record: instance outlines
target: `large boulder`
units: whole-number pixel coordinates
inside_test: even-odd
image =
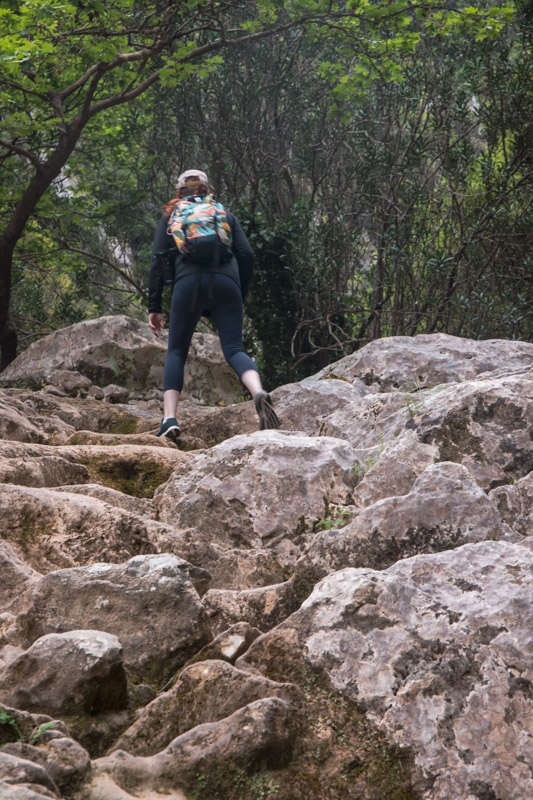
[[[519,480],[533,470],[533,449],[532,442],[533,420],[533,369],[522,374],[468,381],[460,385],[438,388],[422,395],[410,419],[405,426],[406,430],[413,430],[419,441],[438,447],[440,461],[453,461],[463,464],[482,488],[488,490]]]
[[[79,630],[97,630],[115,634],[122,645],[124,664],[135,679],[157,684],[172,673],[212,638],[208,617],[190,578],[191,565],[174,556],[165,554],[139,556],[117,565],[103,563],[51,572],[33,586],[26,599],[26,606],[7,633],[11,642],[27,648],[45,634]]]
[[[180,673],[174,686],[168,691],[161,694],[143,709],[136,721],[117,741],[111,750],[124,750],[135,755],[152,755],[164,749],[173,739],[200,724],[221,720],[250,703],[266,697],[278,697],[289,703],[301,704],[302,697],[297,687],[290,684],[277,682],[239,670],[224,661],[206,660],[187,667]]]
[[[137,391],[161,387],[167,348],[162,340],[157,340],[150,332],[147,324],[130,317],[117,315],[83,321],[52,333],[29,346],[3,371],[0,382],[4,386],[23,385],[38,388],[49,385],[64,386],[68,393],[77,391],[91,382],[101,387],[117,384]],[[233,402],[240,393],[238,381],[224,359],[216,335],[196,332],[193,337],[186,369],[186,392],[195,396],[202,401],[214,403],[220,400]],[[81,377],[73,382],[76,373]]]
[[[13,796],[19,800],[29,800],[32,794],[23,794],[24,789],[31,791],[35,798],[60,798],[58,787],[48,773],[41,765],[29,760],[5,753],[0,751],[0,791],[4,784],[11,785],[20,785],[19,793]],[[1,797],[5,798],[7,793],[2,793]]]
[[[472,478],[465,467],[452,463],[445,462],[428,466],[418,478],[407,495],[385,498],[364,509],[345,528],[317,533],[307,543],[307,557],[326,573],[348,567],[368,567],[382,569],[390,566],[400,559],[421,553],[428,553],[451,549],[467,543],[489,539],[498,540],[507,534],[508,529],[502,524],[496,507]]]
[[[353,469],[357,462],[356,455],[350,445],[339,439],[325,437],[317,438],[277,431],[263,431],[248,435],[236,436],[189,461],[156,492],[154,499],[160,511],[160,518],[182,528],[193,527],[201,537],[231,547],[260,547],[267,542],[273,547],[278,544],[286,549],[285,539],[297,538],[318,519],[323,518],[326,503],[347,503],[356,481]]]
[[[16,742],[2,746],[2,753],[36,764],[44,769],[57,786],[63,797],[72,797],[72,793],[77,789],[90,768],[90,755],[81,744],[69,737],[53,731],[54,737],[46,738],[41,735],[34,739],[34,743]],[[0,781],[0,797],[4,800],[19,798],[17,800],[30,800],[32,795],[23,794],[27,790],[24,785],[18,784],[20,795],[5,794],[4,785]],[[48,725],[53,723],[44,723]]]
[[[520,375],[490,376],[457,384],[449,384],[413,393],[399,391],[379,393],[366,396],[356,403],[350,403],[321,419],[319,434],[344,438],[358,451],[359,461],[365,466],[373,466],[387,447],[407,433],[414,433],[419,443],[435,447],[434,461],[452,461],[463,464],[483,489],[488,490],[524,477],[533,469],[533,448],[531,442],[531,431],[533,427],[533,370],[524,370]]]
[[[413,336],[393,336],[375,340],[356,352],[325,368],[315,375],[315,379],[328,376],[356,382],[362,381],[373,392],[387,392],[397,390],[411,392],[445,383],[458,383],[474,379],[483,373],[497,371],[516,372],[533,366],[533,343],[504,340],[475,341],[442,333]]]
[[[30,391],[19,389],[0,390],[0,439],[7,439],[12,441],[59,444],[66,443],[75,432],[85,430],[103,433],[120,434],[134,434],[142,423],[145,412],[135,407],[122,408],[90,398],[80,398],[57,396],[48,391]]]
[[[95,714],[104,711],[125,708],[127,701],[127,683],[122,661],[122,647],[117,637],[101,631],[87,630],[76,630],[65,633],[52,633],[39,638],[21,655],[9,663],[0,674],[0,702],[23,710],[59,716],[82,712]]]
[[[9,607],[11,603],[17,601],[26,588],[37,581],[42,577],[40,573],[33,569],[20,557],[12,546],[6,541],[0,538],[0,611],[4,611]]]
[[[355,380],[353,384],[343,379],[329,379],[327,375],[324,379],[308,378],[298,383],[288,384],[278,388],[272,392],[272,397],[278,416],[281,420],[283,429],[300,431],[312,436],[318,433],[321,417],[330,415],[336,410],[345,406],[350,403],[356,403],[369,392],[363,382]]]
[[[173,532],[169,526],[135,515],[99,499],[84,495],[65,492],[57,492],[52,489],[32,488],[4,484],[0,488],[0,512],[5,520],[2,536],[11,546],[19,559],[37,571],[48,572],[52,570],[104,561],[111,562],[124,561],[135,555],[160,552]]]
[[[267,671],[289,652],[303,653],[308,664],[327,671],[335,687],[366,710],[367,717],[398,744],[411,748],[425,779],[422,800],[449,800],[453,798],[502,798],[518,800],[533,796],[533,656],[530,639],[533,622],[533,551],[515,544],[491,541],[465,545],[453,551],[404,559],[384,571],[348,568],[329,576],[319,583],[300,609],[274,631],[257,639],[237,663],[237,667]]]
[[[489,497],[497,507],[502,520],[517,534],[526,537],[533,537],[533,471],[513,484],[498,487],[489,492]]]
[[[133,792],[133,796],[177,798],[176,788],[198,787],[198,776],[202,775],[206,784],[210,784],[220,792],[225,790],[230,798],[236,771],[254,765],[276,766],[284,762],[290,752],[293,734],[291,709],[285,701],[275,697],[268,697],[251,703],[218,722],[204,723],[177,737],[163,750],[151,756],[133,756],[121,749],[93,762],[91,779],[82,796],[84,800],[110,800],[114,798],[130,798],[129,794],[116,792],[117,787]]]
[[[367,507],[384,498],[408,494],[416,480],[426,468],[438,460],[438,451],[437,447],[420,442],[413,431],[404,431],[401,435],[382,447],[378,447],[375,452],[364,461],[361,469],[363,476],[353,493],[353,502],[356,507]]]

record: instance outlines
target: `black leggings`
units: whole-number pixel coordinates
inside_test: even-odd
[[[247,370],[257,370],[255,363],[243,350],[242,333],[243,313],[241,292],[236,283],[226,275],[218,274],[211,275],[202,273],[199,280],[196,274],[185,276],[176,283],[173,291],[170,317],[167,356],[164,371],[164,391],[172,389],[182,392],[184,377],[184,368],[192,336],[203,309],[209,309],[213,316],[218,332],[224,356],[239,378]],[[209,300],[210,292],[214,299]]]

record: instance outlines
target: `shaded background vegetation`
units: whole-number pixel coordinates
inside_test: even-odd
[[[247,341],[270,386],[301,378],[378,337],[439,332],[474,338],[533,338],[533,102],[532,5],[509,6],[504,25],[480,26],[465,4],[460,24],[427,29],[423,10],[399,22],[342,27],[333,20],[312,31],[297,26],[275,37],[230,50],[207,69],[194,71],[177,85],[158,83],[140,98],[90,122],[62,174],[41,201],[15,254],[12,307],[22,346],[55,329],[96,315],[124,313],[144,319],[150,249],[162,203],[174,195],[175,177],[184,169],[194,167],[208,171],[219,199],[236,213],[256,253],[255,277],[247,309]],[[2,163],[4,185],[16,185],[25,167],[13,158]]]

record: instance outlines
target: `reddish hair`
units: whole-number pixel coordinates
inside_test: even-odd
[[[179,201],[185,197],[190,194],[190,187],[183,187],[178,190],[177,196],[173,199],[162,205],[162,207],[168,217],[172,212]],[[196,193],[201,196],[207,195],[210,192],[206,186],[202,185]]]

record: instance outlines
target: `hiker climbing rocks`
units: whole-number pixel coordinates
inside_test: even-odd
[[[235,216],[214,200],[206,173],[198,170],[189,170],[178,176],[177,197],[166,204],[154,237],[149,282],[149,327],[158,338],[164,327],[161,304],[164,283],[174,283],[170,315],[167,356],[164,371],[164,417],[157,435],[174,440],[181,434],[177,416],[177,406],[183,386],[185,364],[192,336],[200,316],[207,311],[214,319],[225,358],[254,399],[261,429],[278,428],[280,424],[269,395],[263,389],[256,364],[243,350],[243,304],[253,271],[253,252]]]

